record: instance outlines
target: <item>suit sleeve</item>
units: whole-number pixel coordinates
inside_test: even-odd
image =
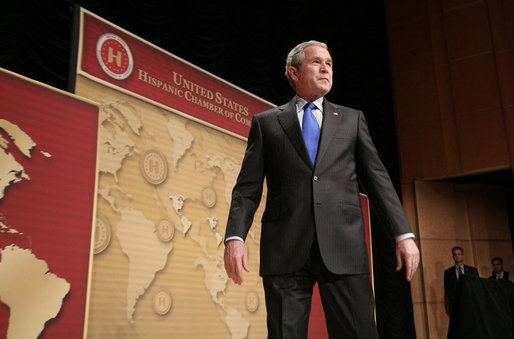
[[[358,177],[366,193],[370,198],[370,202],[381,221],[386,227],[393,237],[403,234],[412,232],[402,205],[392,183],[388,173],[380,159],[369,133],[368,127],[363,113],[359,111],[358,134],[355,151]]]
[[[475,267],[470,266],[470,272],[472,276],[480,277],[478,271]]]
[[[252,224],[255,212],[259,205],[262,194],[264,177],[263,148],[263,138],[260,125],[258,120],[255,115],[252,120],[252,125],[249,134],[247,147],[238,178],[232,192],[232,198],[225,235],[225,240],[230,237],[236,236],[245,239]]]
[[[450,279],[451,279],[450,275],[452,272],[448,270],[445,270],[444,275],[444,287],[445,293],[449,298],[451,294],[451,284]]]

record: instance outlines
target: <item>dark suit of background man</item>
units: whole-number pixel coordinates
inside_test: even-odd
[[[323,98],[332,87],[332,59],[326,44],[310,41],[297,46],[289,53],[286,63],[286,74],[297,95],[285,105],[254,115],[244,160],[234,189],[225,237],[225,267],[228,275],[237,285],[243,282],[243,269],[248,271],[247,254],[243,242],[246,237],[260,201],[264,178],[267,183],[267,200],[262,222],[260,269],[266,297],[268,337],[307,338],[313,283],[318,282],[330,337],[377,337],[374,315],[374,307],[358,182],[361,181],[372,204],[390,232],[397,240],[397,271],[405,261],[407,281],[411,279],[419,263],[419,252],[415,244],[412,232],[396,192],[371,140],[363,112],[334,104]],[[314,102],[313,112],[317,130],[321,126],[319,145],[310,156],[302,134],[312,123],[302,121],[306,102]],[[312,113],[305,112],[307,118]]]
[[[467,275],[472,276],[479,277],[478,271],[475,267],[464,265],[464,250],[460,246],[456,246],[452,248],[452,254],[455,265],[445,270],[444,279],[444,285],[445,293],[449,300],[451,307],[455,291],[459,278],[463,275]]]

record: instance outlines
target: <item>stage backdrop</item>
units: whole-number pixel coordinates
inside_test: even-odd
[[[225,274],[223,260],[223,239],[231,195],[244,153],[252,115],[274,106],[125,31],[82,9],[75,93],[98,102],[100,107],[99,150],[96,227],[88,333],[88,337],[201,338],[266,338],[264,296],[258,271],[261,207],[247,240],[251,270],[242,286],[234,285]]]
[[[80,338],[84,335],[90,267],[96,172],[98,117],[98,107],[91,102],[16,75],[0,68],[0,338]]]
[[[88,337],[203,338],[263,338],[267,336],[264,295],[259,274],[259,258],[260,224],[265,194],[246,242],[251,272],[245,275],[245,282],[240,286],[233,284],[226,275],[223,263],[223,238],[232,191],[243,158],[252,115],[275,106],[255,96],[82,9],[80,13],[80,23],[75,93],[99,103],[100,108],[97,207],[88,332]]]

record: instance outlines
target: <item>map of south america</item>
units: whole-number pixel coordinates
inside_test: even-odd
[[[7,338],[37,338],[44,328],[45,324],[48,320],[56,317],[62,306],[63,300],[70,290],[70,283],[50,272],[47,263],[43,260],[39,259],[28,249],[22,249],[15,245],[10,245],[0,251],[2,259],[0,264],[0,298],[10,309],[10,318]]]
[[[162,270],[168,260],[168,256],[173,247],[173,242],[160,242],[155,233],[155,225],[150,221],[140,212],[129,207],[121,211],[122,217],[118,227],[117,235],[122,249],[129,259],[129,276],[127,290],[127,305],[126,311],[128,320],[133,323],[133,315],[138,298],[143,295],[146,289],[154,278],[156,272]],[[143,254],[141,248],[146,248]],[[133,240],[137,234],[137,241]]]

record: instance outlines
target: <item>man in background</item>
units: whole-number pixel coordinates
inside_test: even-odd
[[[471,276],[479,277],[478,271],[475,267],[466,265],[464,263],[464,252],[463,248],[459,246],[452,247],[452,255],[455,265],[445,270],[444,279],[444,285],[445,293],[448,298],[450,302],[450,308],[452,303],[453,298],[459,279],[466,275]]]
[[[498,280],[503,279],[509,280],[509,273],[510,272],[504,271],[503,264],[503,259],[500,257],[493,257],[491,261],[493,269],[492,275],[491,275],[490,279]]]

